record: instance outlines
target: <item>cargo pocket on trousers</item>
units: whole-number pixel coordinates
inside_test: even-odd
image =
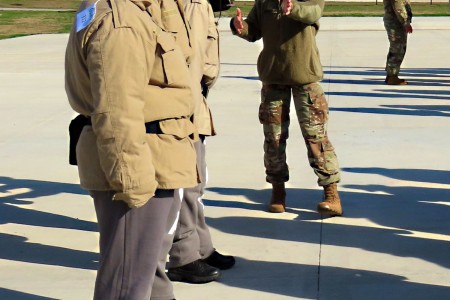
[[[330,141],[329,142],[328,138],[321,142],[323,156],[324,160],[324,164],[323,167],[325,171],[330,174],[335,174],[339,168],[335,152],[334,153],[334,148]]]
[[[281,125],[284,120],[286,116],[283,116],[283,114],[282,103],[270,102],[271,103],[262,102],[259,107],[259,120],[261,124],[268,125]]]
[[[328,106],[325,95],[320,87],[314,87],[307,87],[306,90],[308,95],[309,109],[309,122],[311,126],[317,125],[321,125],[326,123],[328,119]]]

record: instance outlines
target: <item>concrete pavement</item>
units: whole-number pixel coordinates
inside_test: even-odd
[[[300,299],[357,300],[450,299],[450,140],[450,59],[447,48],[450,43],[449,18],[416,18],[401,74],[411,85],[399,87],[384,85],[384,66],[388,43],[380,18],[322,18],[322,28],[317,37],[325,73],[322,83],[330,104],[329,133],[340,160],[343,179],[340,186],[345,210],[345,217],[322,219],[314,210],[321,196],[315,177],[307,163],[306,152],[293,114],[288,149],[288,160],[291,172],[287,198],[288,210],[285,214],[270,214],[263,211],[270,194],[269,185],[265,183],[262,161],[262,130],[257,118],[260,84],[257,79],[255,62],[262,43],[251,44],[232,36],[227,28],[229,20],[221,19],[221,77],[211,92],[210,101],[219,135],[207,141],[207,151],[210,179],[205,197],[206,213],[216,247],[222,252],[236,255],[236,267],[225,272],[218,282],[201,285],[174,283],[177,300],[232,300]],[[68,123],[74,114],[66,102],[63,78],[63,61],[67,34],[30,36],[0,41],[0,115],[2,122],[0,140],[0,299],[58,299],[77,300],[91,299],[97,263],[97,234],[92,200],[79,187],[76,169],[68,164]]]

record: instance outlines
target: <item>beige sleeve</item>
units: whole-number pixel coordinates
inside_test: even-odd
[[[208,27],[208,35],[205,60],[203,81],[207,84],[210,89],[217,79],[219,75],[220,67],[220,57],[219,38],[219,34],[217,26],[212,9],[211,5],[208,4],[208,20],[209,18]]]
[[[113,190],[117,192],[114,199],[124,201],[131,207],[138,207],[143,205],[153,196],[157,186],[150,148],[146,145],[144,118],[144,90],[148,81],[149,71],[142,67],[144,61],[148,59],[146,55],[149,46],[138,33],[130,28],[106,29],[101,28],[88,45],[87,52],[87,66],[90,74],[92,96],[94,100],[94,111],[91,116],[93,129],[97,139],[98,153],[102,169]],[[106,25],[102,28],[114,28]]]
[[[207,0],[188,0],[185,4],[185,14],[191,26],[191,41],[194,51],[194,55],[190,65],[191,73],[194,77],[194,81],[200,83],[204,76],[207,76],[208,82],[212,82],[217,78],[219,66],[218,39],[218,34],[213,12],[211,7]]]

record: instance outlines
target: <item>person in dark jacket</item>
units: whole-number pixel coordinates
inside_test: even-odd
[[[268,208],[269,212],[280,213],[285,211],[286,203],[285,182],[289,181],[289,170],[286,161],[286,143],[288,136],[290,103],[292,95],[298,120],[307,149],[309,162],[318,178],[318,184],[324,188],[324,198],[317,208],[320,213],[335,216],[342,215],[343,211],[336,184],[340,181],[340,175],[337,156],[327,134],[328,104],[322,88],[318,82],[324,77],[315,38],[319,28],[319,21],[324,8],[324,0],[299,1],[295,0],[256,0],[247,18],[243,21],[241,12],[239,8],[230,23],[231,31],[236,35],[250,42],[262,39],[264,46],[258,58],[257,65],[259,78],[262,82],[261,99],[259,110],[259,120],[263,126],[264,136],[264,162],[266,170],[266,181],[272,184],[272,195]]]

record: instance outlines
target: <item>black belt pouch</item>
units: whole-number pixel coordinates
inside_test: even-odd
[[[91,125],[91,119],[88,117],[81,115],[79,115],[73,119],[70,123],[69,128],[69,136],[70,140],[69,149],[69,164],[72,165],[77,165],[76,150],[76,146],[84,126],[89,125]]]

